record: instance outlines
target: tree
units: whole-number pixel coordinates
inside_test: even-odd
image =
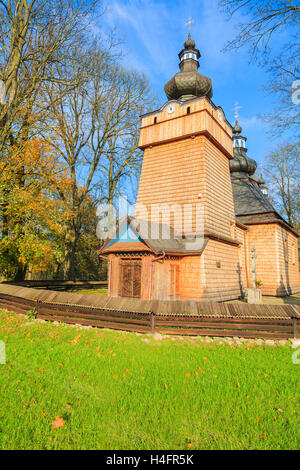
[[[6,221],[0,219],[4,228],[0,242],[0,271],[9,279],[23,280],[28,265],[33,266],[33,270],[46,270],[60,255],[62,243],[57,242],[63,238],[63,228],[70,215],[67,205],[56,198],[57,187],[67,195],[70,189],[70,184],[66,169],[51,151],[49,147],[39,139],[32,139],[27,141],[22,152],[10,148],[9,160],[10,166],[0,161],[0,201],[5,201],[5,211],[3,211]],[[19,184],[20,168],[22,177],[22,185]]]
[[[0,153],[7,141],[13,141],[20,132],[23,136],[23,141],[27,137],[29,124],[27,118],[33,119],[33,108],[36,103],[41,85],[47,82],[59,82],[69,86],[76,84],[74,77],[57,77],[55,64],[68,61],[69,47],[75,47],[81,43],[83,37],[82,32],[86,25],[87,19],[98,1],[76,0],[0,0],[0,74],[5,104],[0,104]],[[20,110],[23,114],[22,119],[18,119]],[[42,112],[41,109],[37,118],[40,119]],[[15,122],[19,120],[19,127]]]
[[[275,200],[275,205],[277,205],[279,211],[284,214],[289,224],[294,226],[300,235],[300,157],[299,146],[281,145],[272,153],[267,158],[267,163],[265,169],[268,176],[268,182],[276,199]]]
[[[299,55],[299,32],[300,2],[296,0],[219,0],[220,4],[228,14],[230,18],[239,14],[243,15],[238,27],[238,35],[226,45],[225,50],[234,49],[249,45],[251,57],[267,69],[270,75],[270,79],[266,87],[267,92],[273,94],[276,98],[275,111],[264,118],[272,125],[271,130],[276,134],[280,134],[288,129],[292,128],[296,139],[299,139],[299,124],[300,84]],[[286,37],[285,41],[277,41],[281,36]]]
[[[9,0],[0,0],[0,81],[1,85],[0,108],[0,160],[3,171],[14,176],[2,191],[0,204],[2,228],[2,238],[8,240],[8,235],[15,232],[12,226],[16,224],[19,240],[25,239],[26,235],[17,215],[10,212],[11,201],[26,190],[26,184],[28,177],[28,170],[22,162],[21,158],[26,154],[29,142],[32,143],[40,133],[41,126],[49,117],[47,105],[42,99],[43,87],[50,83],[60,83],[60,95],[57,100],[61,98],[80,83],[81,75],[76,76],[69,74],[62,76],[58,74],[58,63],[68,64],[70,48],[79,47],[88,40],[84,33],[89,16],[99,2],[86,0]],[[16,258],[17,277],[25,276],[26,263],[19,263],[19,253]],[[13,164],[18,161],[17,171],[14,172]]]
[[[81,233],[81,221],[82,211],[91,196],[95,204],[108,199],[112,200],[123,177],[134,172],[141,161],[137,154],[137,131],[140,115],[150,101],[149,87],[145,77],[135,72],[129,72],[116,64],[109,54],[105,54],[94,43],[92,48],[74,52],[73,72],[76,76],[76,69],[88,67],[89,73],[84,74],[85,80],[61,99],[57,105],[60,84],[52,84],[47,87],[45,97],[52,117],[49,138],[45,132],[44,138],[67,166],[71,183],[71,191],[70,200],[72,217],[68,224],[65,247],[66,251],[66,278],[75,279],[76,273],[76,259]],[[64,194],[59,195],[64,199]]]

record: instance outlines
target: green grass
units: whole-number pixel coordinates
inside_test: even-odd
[[[101,288],[97,289],[80,289],[68,290],[68,292],[78,293],[81,294],[96,294],[100,295],[107,296],[108,292],[108,289],[106,288]]]
[[[81,330],[67,326],[29,321],[24,317],[0,310],[0,339],[6,343],[7,365],[0,365],[0,449],[187,449],[189,445],[193,449],[299,449],[299,378],[300,366],[293,365],[291,359],[292,349],[288,345],[279,347],[243,345],[227,345],[195,339],[168,338],[158,341],[149,336],[95,329]],[[63,427],[54,430],[52,423],[57,415],[66,421]]]
[[[263,296],[262,297],[262,302],[263,304],[274,305],[291,304],[300,305],[300,294],[294,294],[292,295],[283,297]],[[239,300],[232,300],[227,302],[228,303],[240,303],[244,301]]]

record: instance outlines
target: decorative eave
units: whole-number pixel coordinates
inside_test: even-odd
[[[168,139],[161,141],[152,142],[151,145],[147,144],[138,146],[142,150],[144,150],[148,148],[152,148],[155,146],[167,144],[183,140],[190,138],[194,138],[198,136],[204,136],[214,144],[229,160],[233,160],[233,157],[208,131],[204,130],[204,131],[195,132],[190,134],[188,134],[181,136]]]
[[[246,225],[242,223],[241,223],[237,218],[235,222],[237,224],[235,225],[245,231],[249,231],[249,229]]]

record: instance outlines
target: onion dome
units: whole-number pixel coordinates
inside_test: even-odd
[[[195,49],[195,41],[191,39],[190,33],[189,36],[188,40],[185,41],[184,46],[185,49]]]
[[[257,178],[257,183],[260,189],[265,196],[268,196],[268,186],[267,188],[266,183],[262,176],[262,173],[258,179]]]
[[[262,176],[261,174],[260,176],[257,180],[258,185],[261,186],[265,185],[265,181]]]
[[[231,176],[235,178],[243,178],[251,176],[254,174],[257,167],[256,161],[247,156],[247,151],[246,144],[247,138],[241,135],[242,129],[237,120],[233,129],[233,142],[234,158],[230,162],[230,168]]]
[[[180,63],[179,65],[180,71],[165,85],[164,90],[169,100],[176,99],[174,100],[187,101],[199,97],[206,96],[211,99],[213,94],[212,89],[212,83],[211,79],[203,75],[198,72],[199,64],[198,60],[201,56],[199,50],[195,48],[195,41],[191,39],[190,35],[189,33],[189,38],[185,41],[183,50],[179,54]]]
[[[240,133],[241,135],[242,129],[239,125],[237,119],[235,125],[233,129],[233,135],[234,133],[237,137]]]

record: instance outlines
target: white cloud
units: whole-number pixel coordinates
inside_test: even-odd
[[[244,132],[245,129],[246,131],[255,128],[259,128],[264,127],[264,123],[261,117],[257,115],[249,118],[244,117],[240,117],[239,119],[239,123],[242,127]]]

